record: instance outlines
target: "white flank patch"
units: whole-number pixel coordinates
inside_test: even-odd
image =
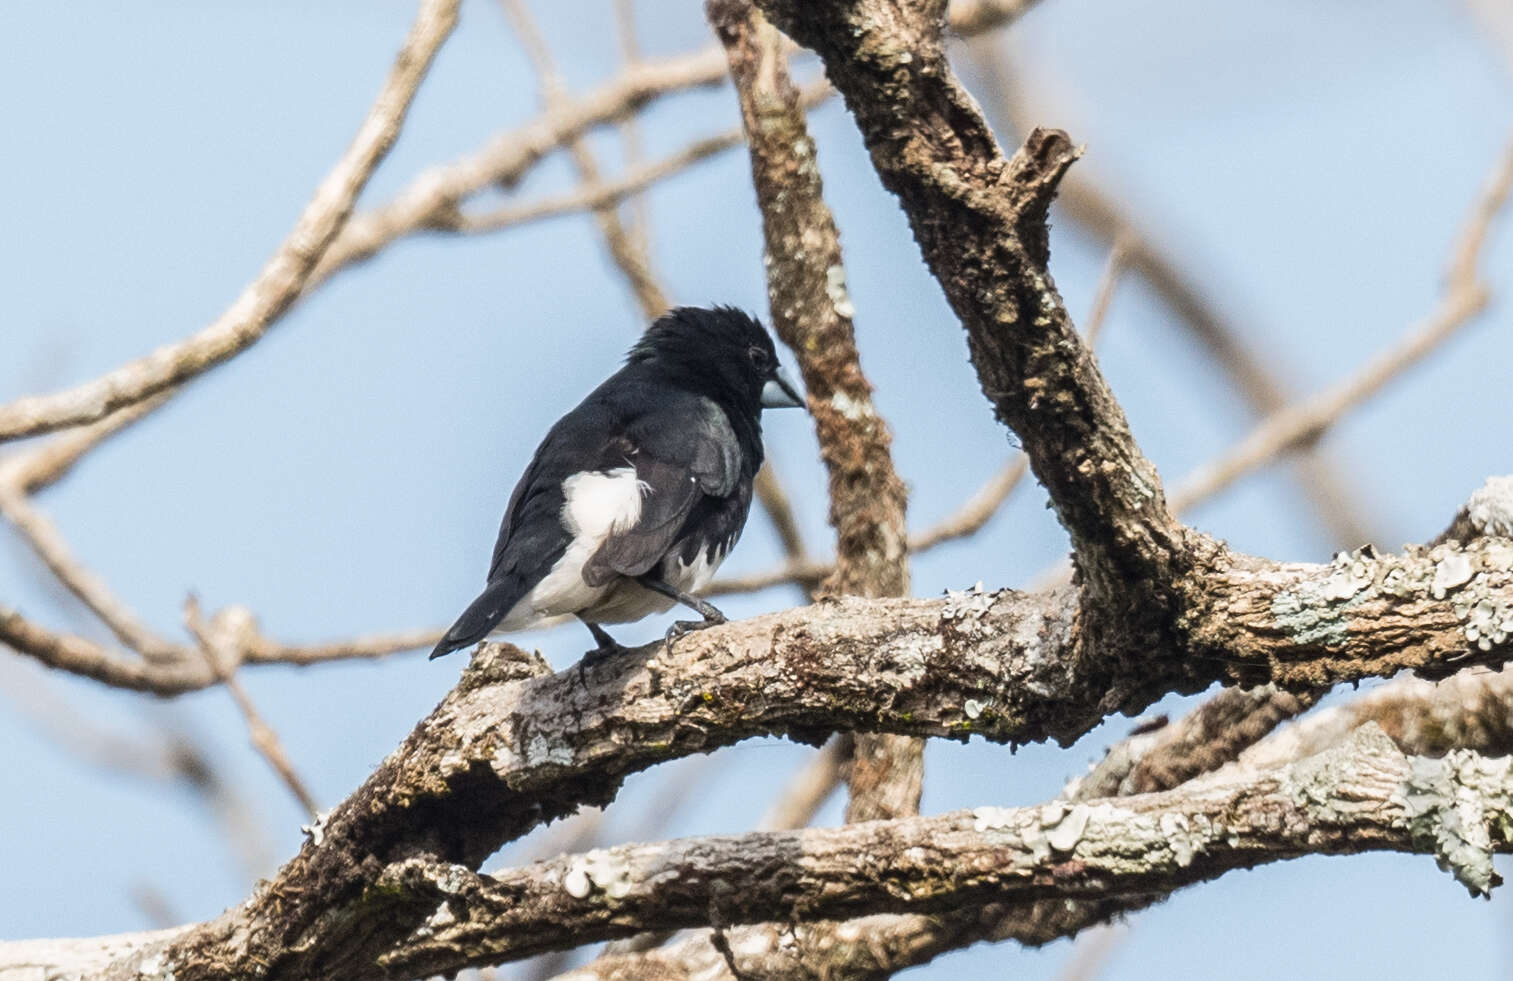
[[[583,472],[568,478],[563,484],[565,502],[562,513],[564,524],[574,536],[574,545],[581,539],[591,539],[596,549],[611,533],[632,528],[640,518],[643,495],[650,489],[636,478],[634,467],[623,467],[607,472]]]
[[[669,560],[666,565],[668,581],[684,592],[699,594],[711,582],[724,557],[724,551],[716,548],[712,561],[708,556],[707,549],[700,549],[691,563],[684,563],[680,558]]]
[[[512,609],[496,630],[505,631],[520,629],[546,617],[575,612],[593,607],[611,586],[592,587],[583,581],[583,567],[611,534],[633,527],[640,517],[646,485],[637,479],[634,467],[623,467],[607,472],[586,472],[573,475],[563,482],[564,504],[561,514],[563,525],[573,536],[564,554],[545,577]]]

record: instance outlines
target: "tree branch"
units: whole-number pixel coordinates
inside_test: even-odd
[[[820,595],[901,596],[909,592],[905,518],[907,495],[891,461],[891,433],[873,405],[872,388],[860,365],[837,227],[824,199],[816,152],[801,106],[799,93],[788,75],[783,39],[746,0],[714,0],[705,6],[710,20],[725,47],[740,104],[758,202],[762,215],[769,302],[775,332],[798,358],[822,459],[828,473],[829,519],[837,534],[835,571],[818,586]],[[916,813],[923,779],[922,742],[893,736],[863,735],[856,739],[848,782],[852,795],[847,820],[867,820]]]
[[[1119,406],[1074,330],[1046,269],[1049,252],[1044,219],[1059,179],[1079,154],[1062,133],[1037,130],[1013,160],[1002,159],[988,126],[946,62],[942,37],[944,5],[861,0],[815,5],[783,0],[761,0],[760,6],[786,33],[818,52],[860,129],[883,184],[898,196],[927,262],[965,328],[980,382],[999,419],[1014,430],[1071,537],[1079,567],[1091,591],[1122,614],[1149,608],[1146,623],[1154,623],[1173,602],[1161,595],[1186,563],[1185,531],[1167,512],[1156,471],[1138,450]]]
[[[128,363],[93,381],[51,395],[27,397],[0,407],[0,443],[94,421],[185,382],[227,360],[256,342],[276,319],[296,299],[351,212],[357,197],[396,139],[414,95],[440,47],[455,26],[459,0],[424,0],[383,88],[349,148],[318,188],[291,232],[253,282],[219,318],[190,338]]]
[[[1433,855],[1474,894],[1483,894],[1500,880],[1492,868],[1492,853],[1513,851],[1504,830],[1513,819],[1513,761],[1458,751],[1442,759],[1405,756],[1377,727],[1369,726],[1328,752],[1273,771],[1231,771],[1170,792],[1104,801],[1023,808],[982,807],[952,814],[793,832],[766,832],[614,847],[478,877],[458,867],[409,860],[390,869],[381,880],[387,888],[425,898],[440,908],[423,933],[380,961],[388,977],[401,978],[508,960],[648,929],[676,929],[705,923],[832,919],[864,912],[948,912],[961,906],[1164,893],[1220,875],[1305,854],[1345,854],[1385,850]]]

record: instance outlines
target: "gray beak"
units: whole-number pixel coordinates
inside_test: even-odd
[[[805,402],[797,393],[796,388],[782,368],[778,366],[763,387],[761,394],[760,405],[765,408],[805,407]]]

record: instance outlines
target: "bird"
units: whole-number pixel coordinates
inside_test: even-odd
[[[804,401],[780,365],[771,336],[755,318],[732,306],[674,308],[654,321],[630,349],[622,366],[551,427],[513,490],[506,508],[483,590],[442,637],[430,656],[431,660],[473,644],[494,633],[521,629],[551,617],[573,614],[590,630],[596,646],[584,654],[583,667],[626,650],[601,625],[632,622],[682,603],[703,619],[676,621],[666,633],[668,643],[689,632],[727,621],[719,609],[698,596],[740,537],[752,500],[754,479],[764,459],[760,420],[763,408],[804,407]]]

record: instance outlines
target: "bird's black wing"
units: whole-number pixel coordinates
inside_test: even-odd
[[[692,395],[668,401],[633,418],[622,433],[626,449],[621,462],[633,466],[643,491],[641,513],[633,526],[610,535],[585,566],[582,577],[589,585],[601,585],[620,575],[635,577],[649,572],[666,556],[700,502],[709,497],[724,498],[735,492],[742,472],[742,450],[724,410],[710,400]]]
[[[563,467],[553,464],[558,433],[555,428],[542,443],[513,491],[503,517],[484,591],[468,606],[430,654],[432,659],[482,640],[563,555],[570,540],[559,519],[562,502],[561,483],[555,472]]]

